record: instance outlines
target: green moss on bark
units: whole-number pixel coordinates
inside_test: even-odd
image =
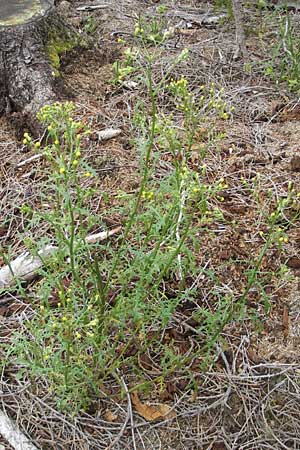
[[[55,76],[59,76],[59,71],[61,55],[63,55],[74,48],[79,45],[79,40],[76,38],[72,39],[67,38],[65,39],[57,37],[51,37],[48,41],[46,45],[46,53],[48,57],[50,63],[53,69]]]

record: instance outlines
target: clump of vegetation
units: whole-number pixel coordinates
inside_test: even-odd
[[[281,19],[278,29],[276,43],[273,48],[273,57],[272,62],[269,63],[266,69],[266,74],[276,80],[278,79],[278,73],[280,79],[288,84],[289,89],[294,92],[299,92],[300,88],[300,41],[298,28],[293,25],[291,21],[291,17],[287,9],[284,16]]]
[[[233,320],[244,317],[248,293],[255,286],[264,291],[260,278],[263,259],[271,245],[283,245],[287,238],[283,229],[278,226],[285,208],[293,202],[293,193],[283,202],[273,205],[274,211],[266,221],[266,230],[261,236],[264,242],[259,254],[249,261],[244,289],[237,297],[231,293],[218,292],[218,278],[212,271],[208,273],[215,286],[213,305],[199,304],[192,315],[194,331],[200,346],[182,353],[173,341],[165,341],[161,338],[177,310],[188,302],[196,304],[200,294],[198,279],[204,269],[198,266],[195,250],[201,251],[201,230],[209,231],[209,226],[224,220],[221,207],[228,184],[224,178],[207,180],[205,158],[209,146],[220,142],[223,136],[214,129],[215,121],[229,120],[233,110],[223,98],[224,91],[213,84],[200,86],[196,96],[184,76],[172,78],[172,70],[189,57],[187,49],[174,59],[166,74],[157,81],[153,76],[153,65],[160,52],[151,53],[150,43],[156,48],[169,36],[164,33],[165,24],[160,17],[147,27],[140,19],[134,37],[144,45],[124,50],[125,59],[115,65],[115,82],[121,87],[129,78],[137,79],[147,88],[147,98],[135,106],[133,117],[134,144],[139,156],[139,186],[135,193],[120,192],[118,212],[123,219],[121,235],[105,242],[87,244],[87,235],[95,228],[105,229],[105,223],[89,209],[89,199],[96,193],[86,182],[96,174],[84,158],[83,141],[89,133],[83,124],[72,119],[72,103],[58,104],[44,107],[37,116],[47,129],[46,144],[34,143],[29,134],[24,135],[24,143],[43,152],[48,162],[48,171],[39,212],[24,210],[28,217],[28,231],[32,224],[48,223],[50,238],[45,238],[35,247],[27,237],[26,244],[33,253],[50,241],[57,245],[58,251],[40,272],[41,280],[34,285],[31,299],[34,316],[25,322],[26,332],[18,333],[7,354],[17,359],[20,369],[31,377],[44,377],[60,408],[73,413],[89,406],[104,380],[112,376],[118,379],[117,371],[130,369],[144,389],[151,383],[163,384],[170,374],[179,369],[193,383],[190,362],[197,357],[204,366],[213,354],[225,326]],[[145,378],[138,362],[144,352],[152,353],[160,365],[160,373],[149,381]],[[168,94],[172,108],[168,115],[160,106],[159,99],[162,91]],[[159,175],[160,163],[168,153],[168,169],[163,176]],[[266,295],[262,298],[267,311],[270,306]],[[113,211],[108,198],[105,214]],[[197,166],[191,163],[196,154]],[[250,191],[255,188],[245,186]]]

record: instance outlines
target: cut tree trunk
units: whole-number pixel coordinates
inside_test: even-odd
[[[7,113],[14,113],[14,117],[20,118],[14,121],[24,123],[32,133],[36,133],[41,129],[35,116],[41,107],[56,100],[56,88],[58,76],[59,60],[59,55],[79,44],[77,35],[73,29],[65,24],[63,18],[58,14],[54,5],[54,0],[0,0],[0,115]]]

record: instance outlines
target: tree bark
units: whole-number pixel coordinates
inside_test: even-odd
[[[22,115],[22,122],[26,124],[32,133],[36,133],[40,128],[36,116],[40,108],[46,104],[52,103],[56,98],[56,89],[58,74],[59,54],[66,50],[69,50],[76,45],[76,33],[64,23],[63,19],[57,14],[53,0],[16,0],[10,8],[7,0],[0,0],[0,115],[7,113],[15,113],[15,116]]]

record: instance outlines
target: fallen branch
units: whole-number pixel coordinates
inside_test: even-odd
[[[16,168],[19,168],[24,166],[38,159],[41,159],[44,155],[41,153],[37,153],[39,154],[35,154],[27,159],[22,161],[16,165]]]
[[[58,248],[57,246],[47,245],[43,249],[39,250],[36,256],[31,255],[29,252],[25,252],[10,263],[0,269],[0,290],[14,285],[16,279],[23,281],[31,281],[36,276],[37,272],[45,263],[49,258],[57,252]],[[115,234],[121,231],[121,226],[111,230],[89,235],[85,239],[85,243],[91,244],[102,241]]]
[[[38,450],[38,448],[32,444],[28,438],[21,431],[17,426],[4,412],[0,410],[0,433],[3,437],[10,445],[15,450]]]
[[[110,5],[104,4],[97,4],[95,5],[86,5],[79,7],[76,8],[77,11],[91,11],[99,9],[104,9],[108,7]]]
[[[199,11],[196,13],[190,13],[186,11],[176,10],[166,14],[170,17],[173,17],[181,19],[196,26],[201,27],[206,25],[211,26],[218,24],[219,22],[227,17],[226,13],[222,13],[217,15],[213,14],[203,11]]]

